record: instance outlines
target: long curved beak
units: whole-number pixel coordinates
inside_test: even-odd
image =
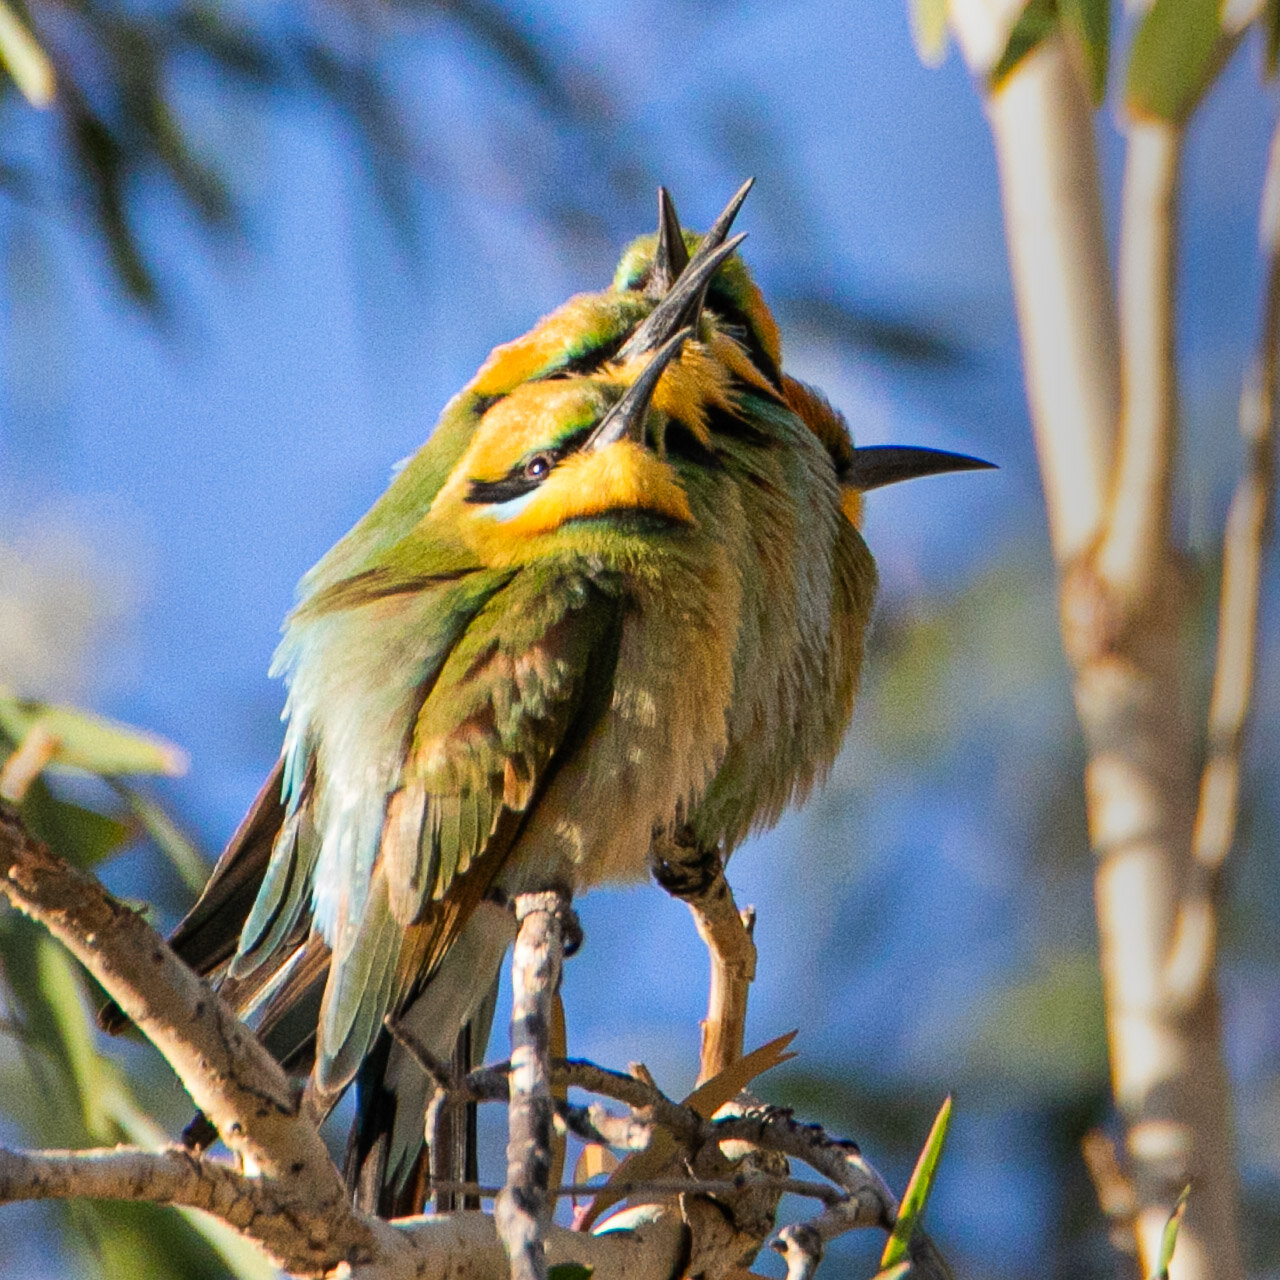
[[[952,472],[996,468],[996,464],[972,456],[941,450],[910,446],[867,446],[853,449],[853,460],[849,470],[843,478],[845,484],[863,492],[910,479]]]

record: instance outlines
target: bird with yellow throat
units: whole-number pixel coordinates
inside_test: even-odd
[[[194,968],[211,973],[289,1067],[309,1070],[313,1095],[327,1107],[358,1077],[359,1110],[348,1169],[367,1207],[400,1208],[421,1148],[428,1077],[385,1030],[391,1017],[444,1060],[491,988],[514,930],[506,901],[548,887],[575,895],[595,885],[644,877],[651,841],[674,832],[726,857],[750,830],[771,824],[834,760],[853,708],[875,591],[875,565],[859,531],[864,491],[899,479],[988,465],[962,455],[902,447],[854,448],[845,422],[819,394],[784,373],[778,328],[729,234],[749,183],[703,237],[682,230],[666,191],[659,193],[659,230],[626,250],[610,289],[573,298],[522,337],[495,350],[367,515],[305,576],[274,665],[289,685],[283,758],[173,941]]]

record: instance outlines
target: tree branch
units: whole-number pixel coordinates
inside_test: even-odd
[[[552,1119],[554,1108],[551,1092],[550,1039],[553,999],[559,984],[564,947],[564,916],[570,911],[567,895],[557,892],[518,895],[515,906],[518,929],[512,960],[513,1004],[511,1024],[512,1053],[510,1074],[508,1161],[506,1185],[495,1207],[495,1220],[510,1259],[512,1280],[545,1280],[547,1266],[545,1240],[551,1220],[552,1202],[548,1187],[552,1158]]]
[[[144,921],[28,835],[12,811],[0,806],[0,889],[70,947],[177,1069],[197,1105],[210,1114],[249,1172],[185,1149],[0,1153],[0,1200],[88,1197],[175,1204],[210,1211],[264,1249],[276,1264],[302,1275],[338,1274],[350,1280],[485,1280],[544,1275],[548,1263],[573,1260],[595,1268],[598,1280],[645,1280],[690,1270],[710,1280],[721,1280],[756,1253],[774,1227],[781,1194],[795,1191],[823,1201],[823,1213],[804,1226],[824,1239],[858,1226],[891,1226],[898,1207],[886,1185],[853,1144],[830,1139],[819,1127],[799,1125],[788,1112],[757,1107],[713,1121],[666,1097],[651,1081],[578,1061],[548,1062],[547,1012],[559,975],[567,902],[558,894],[527,895],[518,900],[519,933],[514,964],[513,1055],[511,1064],[477,1071],[456,1083],[427,1054],[423,1068],[438,1081],[444,1104],[509,1096],[512,1115],[507,1180],[492,1218],[474,1211],[387,1223],[352,1210],[310,1114],[299,1109],[287,1080],[253,1035],[182,965]],[[560,1113],[589,1139],[643,1150],[663,1128],[670,1150],[621,1194],[655,1199],[617,1212],[595,1234],[562,1230],[550,1221],[551,1194],[547,1185],[553,1081],[617,1098],[630,1108],[625,1118],[560,1101]],[[785,1155],[805,1160],[834,1186],[789,1178]]]
[[[0,804],[0,888],[18,908],[42,923],[72,951],[167,1059],[201,1111],[210,1118],[229,1147],[244,1159],[250,1172],[305,1178],[315,1198],[332,1205],[334,1231],[355,1251],[367,1243],[367,1234],[348,1209],[344,1186],[313,1123],[301,1113],[295,1089],[277,1063],[210,988],[175,957],[163,939],[136,913],[107,894],[95,879],[76,870],[27,833],[13,809]]]
[[[0,1151],[0,1201],[89,1198],[179,1205],[201,1209],[218,1216],[265,1250],[275,1264],[301,1275],[340,1275],[359,1280],[506,1280],[508,1263],[491,1216],[475,1212],[401,1220],[393,1224],[368,1220],[371,1248],[352,1264],[346,1264],[326,1233],[326,1216],[306,1194],[291,1195],[278,1179],[247,1177],[228,1165],[175,1147],[158,1153],[129,1147],[105,1150],[21,1152]],[[578,1261],[593,1268],[598,1280],[638,1280],[671,1274],[683,1242],[678,1215],[655,1215],[640,1231],[589,1236],[552,1225],[545,1243],[551,1262]]]
[[[1178,126],[1162,120],[1137,119],[1128,124],[1119,254],[1120,349],[1122,401],[1114,480],[1109,497],[1104,536],[1097,553],[1097,568],[1104,582],[1135,612],[1162,586],[1169,549],[1169,520],[1177,431],[1177,400],[1174,327],[1176,234],[1176,200],[1183,133]]]
[[[1109,265],[1091,117],[1085,93],[1060,36],[1053,36],[1029,56],[985,103],[995,143],[1027,393],[1055,558],[1061,568],[1091,546],[1101,530],[1108,491],[1120,397],[1118,324]],[[981,4],[963,6],[964,21],[972,26],[991,20]],[[959,28],[963,12],[957,7],[952,18]]]
[[[1131,120],[1122,217],[1119,325],[1109,277],[1090,112],[1059,34],[1028,55],[986,102],[997,150],[1028,390],[1060,583],[1062,633],[1088,757],[1085,778],[1113,1087],[1123,1119],[1140,1252],[1153,1261],[1165,1219],[1181,1187],[1194,1176],[1198,1192],[1178,1242],[1178,1280],[1237,1280],[1243,1274],[1236,1217],[1229,1094],[1223,1065],[1215,973],[1210,968],[1179,1009],[1167,999],[1167,960],[1191,859],[1194,736],[1184,705],[1183,633],[1187,602],[1168,528],[1176,423],[1174,328],[1174,209],[1180,138],[1175,125]],[[956,27],[988,28],[996,20],[993,7],[969,2],[948,7]]]
[[[215,1215],[262,1248],[275,1264],[302,1273],[320,1273],[333,1268],[342,1252],[328,1228],[328,1218],[307,1195],[292,1194],[282,1180],[246,1176],[228,1164],[176,1147],[155,1151],[126,1147],[98,1150],[19,1152],[0,1149],[0,1202],[79,1198],[170,1204],[203,1210]]]

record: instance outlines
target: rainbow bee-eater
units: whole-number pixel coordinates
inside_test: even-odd
[[[523,337],[496,349],[368,515],[304,578],[275,663],[290,685],[283,758],[174,943],[202,971],[224,969],[223,993],[261,1020],[267,1042],[296,1068],[310,1067],[312,1096],[325,1108],[360,1074],[360,1111],[350,1167],[366,1204],[395,1209],[420,1152],[428,1079],[383,1027],[390,1016],[444,1059],[490,988],[513,932],[506,898],[545,887],[577,893],[597,883],[643,877],[651,839],[679,830],[726,855],[751,828],[770,824],[832,761],[852,712],[875,589],[875,566],[858,530],[863,490],[894,480],[983,463],[930,450],[854,449],[843,421],[819,395],[784,375],[778,328],[728,235],[745,186],[703,238],[682,230],[663,191],[658,231],[627,250],[610,289],[573,298]]]

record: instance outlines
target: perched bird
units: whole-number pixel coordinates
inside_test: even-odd
[[[933,450],[854,448],[844,422],[819,394],[783,374],[778,328],[728,235],[749,183],[702,238],[684,231],[664,190],[657,232],[627,249],[610,289],[573,298],[520,339],[496,349],[372,510],[304,578],[273,668],[289,683],[283,758],[173,943],[198,970],[222,973],[222,988],[288,1066],[309,1071],[312,1096],[325,1109],[358,1077],[359,1107],[348,1172],[362,1202],[383,1212],[415,1210],[428,1078],[383,1027],[389,1015],[445,1059],[462,1027],[479,1016],[513,932],[506,899],[547,886],[578,893],[598,883],[643,877],[651,839],[681,829],[701,847],[729,852],[751,829],[769,824],[831,764],[852,710],[875,589],[875,566],[858,530],[863,491],[901,478],[987,464]]]

